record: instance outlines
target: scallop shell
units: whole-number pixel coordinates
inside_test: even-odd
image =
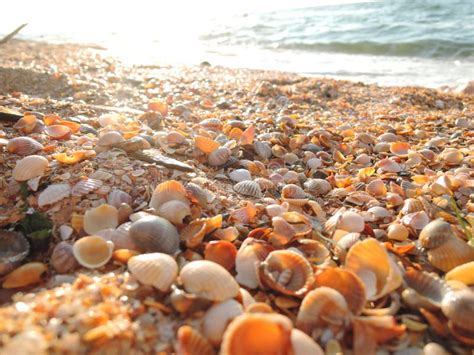
[[[39,207],[44,207],[44,206],[53,204],[65,198],[69,197],[71,192],[71,188],[69,184],[54,184],[48,186],[44,191],[39,194],[38,199],[38,203]]]
[[[460,328],[474,333],[474,292],[470,289],[462,289],[464,290],[454,291],[449,293],[442,299],[442,311],[450,321]]]
[[[115,131],[110,131],[105,133],[100,136],[97,142],[98,145],[103,146],[110,146],[124,141],[125,139],[124,138],[119,132]]]
[[[228,241],[222,240],[217,241],[212,241],[207,244],[205,248],[204,255],[205,260],[213,261],[224,267],[225,269],[230,270],[235,266],[235,262],[237,253],[237,249],[234,244]]]
[[[401,273],[398,267],[388,254],[384,246],[373,238],[369,238],[355,244],[349,251],[345,260],[345,267],[357,274],[363,282],[366,288],[367,300],[375,300],[391,292],[400,286],[402,282],[402,278]]]
[[[387,189],[383,180],[379,179],[374,179],[367,185],[366,190],[367,192],[373,196],[383,196],[387,193]]]
[[[408,154],[410,148],[410,144],[406,142],[392,142],[390,145],[390,152],[395,155],[403,157],[406,157]]]
[[[150,206],[156,210],[158,210],[160,206],[166,202],[173,200],[181,201],[185,203],[189,203],[187,196],[187,192],[184,186],[179,182],[175,180],[169,180],[159,184],[155,189],[152,195],[150,202]]]
[[[311,335],[314,330],[327,328],[327,326],[331,326],[331,328],[344,328],[348,322],[351,314],[344,296],[334,289],[322,286],[307,293],[302,302],[297,315],[296,323],[296,327],[307,334]]]
[[[228,162],[231,156],[231,151],[229,148],[225,147],[221,147],[211,152],[208,157],[208,164],[214,167],[218,167],[223,165]]]
[[[229,299],[223,302],[215,304],[210,308],[208,309],[203,318],[203,335],[215,346],[219,346],[222,340],[223,335],[226,328],[231,321],[238,316],[244,313],[244,309],[240,303],[233,299]]]
[[[446,281],[453,280],[459,281],[461,282],[469,286],[470,286],[474,285],[474,261],[472,261],[458,266],[449,271],[445,276]]]
[[[386,172],[397,173],[401,171],[402,169],[400,165],[394,161],[388,158],[386,158],[381,160],[380,160],[377,165],[380,169]]]
[[[258,198],[262,196],[260,185],[254,181],[246,180],[247,181],[242,181],[233,186],[234,190],[240,194],[247,196]]]
[[[188,216],[191,216],[191,210],[188,202],[184,202],[179,200],[172,200],[166,202],[159,206],[156,212],[160,216],[168,220],[175,225],[179,225],[183,224],[183,219]]]
[[[431,309],[439,309],[444,298],[452,289],[447,285],[445,281],[441,280],[437,275],[428,273],[423,271],[418,271],[410,267],[406,272],[404,276],[405,281],[408,287],[416,292],[423,301],[423,304],[413,305],[418,307],[422,307],[429,303]]]
[[[176,355],[188,355],[192,354],[207,355],[214,355],[215,352],[208,340],[202,336],[199,332],[187,325],[182,325],[178,330],[177,334]]]
[[[84,215],[83,227],[86,232],[91,235],[101,230],[109,228],[116,228],[118,224],[118,212],[116,208],[107,204],[103,204],[97,207],[87,210]]]
[[[207,260],[200,260],[196,261],[193,261],[185,265],[181,270],[179,275],[184,287],[187,292],[195,294],[199,297],[213,301],[222,301],[236,297],[239,293],[239,286],[230,273],[224,268],[218,264]]]
[[[36,262],[31,262],[21,266],[6,276],[3,282],[2,287],[6,289],[19,288],[31,285],[40,282],[42,274],[46,272],[49,268],[44,263]]]
[[[323,355],[325,354],[323,350],[310,336],[303,332],[298,329],[292,329],[291,334],[291,342],[294,355],[306,355],[310,354],[315,355]]]
[[[50,125],[45,128],[46,133],[53,139],[58,140],[62,140],[69,139],[72,133],[71,129],[69,127],[62,125]]]
[[[302,297],[311,289],[314,282],[314,277],[311,265],[304,257],[297,253],[286,250],[280,250],[278,251],[272,251],[267,257],[259,266],[259,278],[262,284],[279,292],[286,295],[293,296]]]
[[[6,148],[9,153],[20,155],[30,155],[35,153],[35,152],[43,150],[44,146],[40,143],[32,138],[28,137],[17,137],[8,141]]]
[[[167,220],[161,217],[153,216],[146,216],[132,223],[129,231],[129,235],[134,244],[143,252],[160,252],[172,255],[178,250],[180,238],[177,229]]]
[[[12,231],[0,230],[0,276],[1,276],[9,272],[19,264],[28,255],[30,250],[30,246],[26,238],[22,234]]]
[[[261,159],[266,160],[270,158],[272,154],[272,150],[270,145],[266,142],[261,142],[258,141],[254,142],[254,149],[256,153]]]
[[[197,136],[193,139],[195,139],[195,146],[203,152],[207,154],[211,153],[220,147],[220,144],[212,139],[207,137],[201,136]]]
[[[131,205],[132,203],[132,197],[127,193],[126,192],[119,189],[113,189],[109,194],[107,197],[107,203],[117,208],[118,208],[124,203]]]
[[[62,274],[66,274],[72,272],[78,265],[78,263],[74,256],[73,251],[73,246],[65,241],[62,241],[56,245],[51,256],[50,264],[54,268],[57,273]]]
[[[82,196],[94,191],[101,187],[104,183],[100,180],[90,178],[86,178],[81,180],[72,187],[71,191],[71,195],[74,196]]]
[[[293,184],[288,184],[283,187],[281,194],[282,198],[287,199],[303,199],[307,196],[306,195],[304,191],[300,186]]]
[[[112,242],[104,240],[103,238],[96,236],[87,236],[78,240],[74,243],[73,250],[73,254],[76,259],[78,263],[87,268],[93,269],[101,267],[105,265],[111,259],[114,248],[114,246]]]
[[[354,315],[359,315],[362,311],[366,303],[366,297],[365,286],[361,279],[354,273],[348,270],[337,268],[328,268],[315,275],[315,288],[325,286],[337,290],[345,299],[349,308]]]
[[[37,155],[30,155],[18,161],[15,166],[12,172],[13,178],[17,181],[26,181],[30,179],[38,176],[42,176],[48,167],[49,164],[47,159],[41,156]]]
[[[291,351],[291,337],[292,323],[290,319],[280,314],[250,313],[244,313],[236,318],[230,323],[225,332],[223,337],[220,355],[237,355],[260,354],[289,354]]]
[[[332,189],[332,188],[331,184],[327,181],[323,179],[308,179],[304,184],[305,189],[310,192],[316,196],[324,196],[328,194]]]
[[[242,181],[251,180],[251,176],[250,172],[246,169],[238,169],[231,171],[229,174],[230,179],[235,182],[237,182],[237,183]]]
[[[129,259],[127,265],[132,275],[142,284],[152,286],[163,292],[167,292],[175,281],[178,274],[178,266],[174,258],[166,254],[160,253],[151,253],[147,254],[143,254],[135,256]]]

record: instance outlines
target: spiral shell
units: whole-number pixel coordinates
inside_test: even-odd
[[[20,155],[28,155],[33,154],[44,149],[44,146],[40,143],[32,138],[28,137],[17,137],[8,141],[6,148],[9,153]]]
[[[210,308],[208,309],[203,318],[203,334],[214,346],[218,346],[221,343],[224,332],[229,323],[235,318],[244,313],[244,309],[240,303],[233,299],[229,299],[223,302],[215,304]]]
[[[26,181],[30,179],[38,176],[42,176],[48,167],[49,164],[47,159],[41,156],[37,155],[30,155],[18,161],[15,166],[12,172],[13,178],[17,181]]]
[[[251,197],[258,198],[262,196],[260,185],[254,181],[246,180],[247,181],[242,181],[233,186],[234,190],[240,194]]]
[[[65,198],[69,197],[71,192],[71,188],[69,184],[54,184],[48,186],[44,191],[39,194],[38,199],[38,203],[39,207],[44,207],[44,206],[53,204]]]
[[[87,236],[78,240],[74,243],[73,250],[73,254],[76,259],[78,263],[85,267],[90,269],[99,268],[105,265],[111,259],[114,248],[114,246],[112,242],[104,240],[103,238],[96,236]]]
[[[228,162],[231,156],[231,152],[229,148],[225,147],[221,147],[211,152],[208,157],[208,164],[214,167],[218,167],[223,165]]]
[[[130,238],[133,242],[141,251],[150,253],[153,252],[160,252],[173,255],[178,250],[179,244],[179,235],[177,229],[167,220],[161,217],[153,216],[146,216],[132,223],[129,232]]]
[[[207,260],[198,260],[186,264],[181,270],[179,275],[184,287],[187,292],[195,294],[199,297],[213,301],[223,301],[237,296],[239,292],[239,286],[230,273],[224,268],[218,264]]]
[[[91,235],[101,230],[109,228],[116,228],[118,224],[118,212],[116,208],[107,204],[103,204],[97,207],[87,210],[84,215],[83,227],[86,232]]]
[[[161,291],[165,292],[169,290],[171,286],[176,280],[178,273],[178,266],[174,258],[166,254],[160,253],[151,253],[147,254],[143,254],[131,257],[128,261],[127,265],[132,275],[140,282],[145,285],[149,285],[154,287]]]
[[[62,241],[56,245],[51,256],[51,260],[50,262],[52,267],[60,274],[66,274],[72,272],[78,265],[73,253],[73,249],[72,245],[64,241]]]

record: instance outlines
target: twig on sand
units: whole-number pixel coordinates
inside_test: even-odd
[[[7,35],[0,40],[0,44],[4,44],[8,42],[10,40],[24,28],[27,24],[26,22],[25,24],[23,24]]]

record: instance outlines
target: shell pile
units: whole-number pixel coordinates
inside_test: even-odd
[[[0,293],[0,347],[12,352],[18,345],[35,346],[38,353],[66,353],[289,354],[428,354],[467,353],[474,344],[474,105],[472,98],[440,93],[429,89],[385,88],[328,80],[310,79],[293,75],[207,67],[140,69],[99,61],[93,75],[80,65],[69,73],[77,73],[77,88],[87,78],[108,95],[89,95],[87,90],[74,92],[72,101],[46,100],[16,93],[0,97],[0,105],[23,112],[16,124],[0,121],[0,245],[1,286]],[[45,253],[35,253],[17,227],[34,210],[48,216],[53,222],[51,244]],[[83,104],[100,96],[108,105],[142,107],[145,111]],[[121,94],[118,102],[104,86],[105,82]],[[123,81],[118,72],[129,73]]]

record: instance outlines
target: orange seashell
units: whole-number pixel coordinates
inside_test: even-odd
[[[38,124],[38,120],[35,115],[31,115],[25,112],[25,116],[21,118],[15,123],[14,128],[19,130],[22,132],[27,134],[32,132],[36,129]]]
[[[74,256],[79,263],[83,266],[91,269],[98,268],[105,265],[109,261],[112,256],[113,251],[114,247],[113,243],[105,240],[100,237],[96,236],[88,236],[80,239],[75,242],[73,246],[73,252]]]
[[[257,213],[257,210],[252,202],[248,201],[245,207],[239,208],[241,209],[234,210],[230,212],[230,216],[231,220],[238,222],[236,223],[241,223],[246,224],[251,223],[255,217]]]
[[[121,132],[124,139],[129,139],[134,137],[138,135],[141,131],[141,129],[132,129],[134,130],[129,130]]]
[[[234,127],[227,134],[230,139],[239,140],[241,137],[243,133],[243,132],[240,128],[236,127]]]
[[[59,115],[55,114],[49,114],[51,115],[46,115],[43,120],[45,124],[45,125],[49,126],[55,124],[56,124],[56,122],[61,120],[61,118]]]
[[[166,116],[168,112],[168,105],[164,102],[161,101],[157,99],[152,99],[148,104],[148,108],[149,110],[159,112],[161,115]]]
[[[161,183],[157,186],[153,192],[152,197],[150,201],[150,206],[156,210],[158,210],[160,206],[167,202],[172,200],[176,200],[184,202],[189,204],[189,201],[187,197],[187,192],[184,186],[179,182],[175,180],[168,180],[168,181]]]
[[[210,308],[207,311],[203,318],[203,333],[212,344],[216,346],[220,345],[225,330],[231,321],[238,316],[244,313],[244,310],[241,304],[237,301],[233,299],[228,299],[230,300],[215,304]]]
[[[262,302],[256,302],[247,306],[245,310],[248,313],[274,313],[274,312],[271,306],[266,303]]]
[[[69,139],[71,135],[72,132],[70,128],[62,125],[53,125],[45,127],[46,133],[53,139],[58,140],[62,140]]]
[[[249,145],[253,144],[255,132],[255,127],[252,125],[245,130],[240,137],[240,139],[239,143],[242,145]]]
[[[73,134],[78,132],[80,129],[81,125],[77,123],[70,121],[63,120],[59,120],[54,123],[56,125],[61,125],[69,128]]]
[[[140,254],[136,251],[127,249],[118,249],[113,252],[112,257],[113,260],[122,264],[127,264],[128,260],[133,257]]]
[[[408,152],[410,148],[410,144],[406,142],[394,142],[390,143],[390,152],[398,156],[405,157],[408,155]]]
[[[77,232],[75,233],[79,233],[82,231],[83,227],[84,216],[74,212],[71,217],[71,227]]]
[[[187,325],[183,325],[178,329],[177,336],[176,355],[191,355],[195,354],[204,355],[211,355],[216,354],[212,346],[209,341],[205,338],[197,331]]]
[[[353,320],[354,340],[354,353],[369,354],[376,353],[377,345],[382,344],[392,339],[400,337],[405,333],[406,327],[405,325],[397,325],[397,324],[393,316],[369,316],[367,317],[357,317]]]
[[[205,248],[204,255],[205,260],[213,261],[219,264],[228,270],[231,270],[235,265],[235,261],[237,253],[237,249],[234,244],[223,240],[218,241],[212,241],[207,244]]]
[[[14,288],[18,288],[28,286],[40,282],[42,274],[47,271],[48,267],[44,264],[39,262],[31,262],[21,266],[17,269],[7,275],[3,283],[2,287],[7,289]]]
[[[387,158],[380,160],[377,165],[380,169],[386,172],[397,173],[401,171],[402,169],[400,165],[398,163],[391,159]]]
[[[66,164],[74,164],[83,160],[86,158],[86,152],[84,151],[75,151],[70,154],[64,153],[60,153],[53,155],[54,159],[55,159],[61,163]]]

